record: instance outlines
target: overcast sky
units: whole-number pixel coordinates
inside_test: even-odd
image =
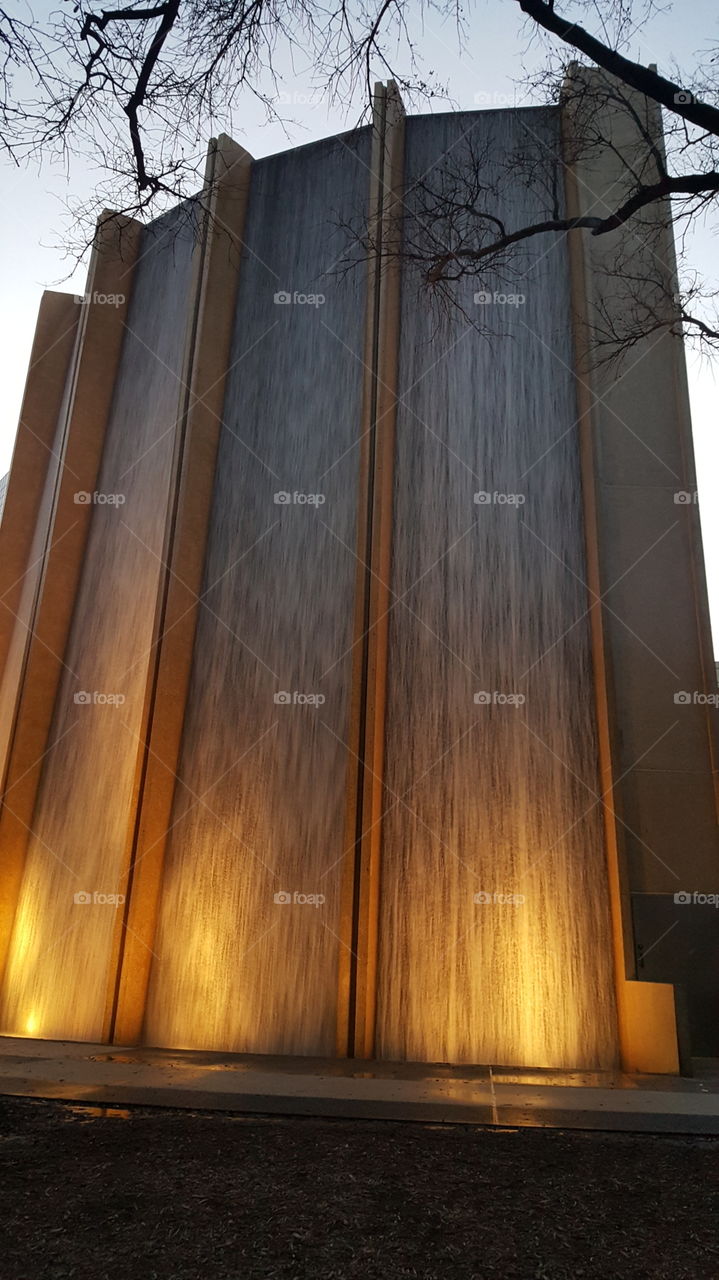
[[[9,465],[41,289],[52,286],[71,292],[83,292],[86,264],[67,277],[71,265],[61,248],[69,226],[65,202],[90,197],[98,175],[91,172],[82,157],[76,157],[65,172],[61,167],[19,170],[3,161],[3,199],[0,203],[0,262],[4,301],[0,312],[0,475]],[[462,45],[451,21],[443,22],[430,10],[421,18],[418,4],[412,28],[417,48],[427,67],[449,85],[454,103],[459,110],[475,110],[478,105],[507,106],[524,98],[521,85],[522,65],[532,65],[534,55],[519,7],[510,0],[476,0],[467,17],[466,37]],[[265,125],[260,107],[248,96],[243,114],[219,124],[257,158],[338,132],[355,123],[361,106],[358,101],[343,112],[328,108],[312,88],[312,69],[295,65],[280,89],[293,101],[290,110],[296,124]],[[719,505],[713,482],[719,461],[719,438],[717,369],[689,354],[688,360],[700,500],[715,642],[719,648]],[[712,41],[719,44],[719,7],[716,0],[692,0],[691,5],[677,4],[638,35],[629,53],[670,71],[674,60],[689,66]],[[701,227],[693,238],[691,250],[696,266],[708,274],[715,273],[716,243]],[[57,0],[40,0],[33,6],[36,13],[56,7]],[[436,104],[434,110],[448,110],[448,105]]]

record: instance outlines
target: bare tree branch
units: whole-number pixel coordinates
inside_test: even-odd
[[[709,133],[719,136],[719,110],[707,104],[694,100],[693,94],[684,87],[663,77],[650,67],[629,60],[573,22],[565,19],[555,13],[553,0],[516,0],[522,11],[542,28],[556,36],[630,87],[651,98],[659,104]]]

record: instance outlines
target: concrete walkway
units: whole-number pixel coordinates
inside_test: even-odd
[[[373,1119],[417,1120],[428,1122],[707,1134],[719,1134],[719,1065],[698,1062],[696,1077],[630,1076],[619,1073],[579,1073],[448,1066],[444,1064],[405,1064],[128,1048],[0,1037],[0,1094],[66,1100],[102,1107],[137,1105],[253,1113]]]

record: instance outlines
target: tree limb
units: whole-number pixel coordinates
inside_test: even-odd
[[[719,136],[719,109],[694,100],[692,95],[683,86],[675,84],[651,69],[626,58],[591,35],[586,30],[556,14],[551,0],[517,0],[522,11],[539,25],[590,58],[594,63],[616,76],[629,86],[655,100],[661,105],[715,136]],[[688,96],[689,102],[682,101]]]
[[[153,38],[141,69],[134,91],[123,109],[128,118],[131,140],[138,171],[138,186],[141,191],[153,185],[153,181],[147,173],[138,119],[138,110],[144,101],[149,81],[160,53],[178,15],[180,0],[169,0],[163,8],[162,21]]]
[[[102,11],[101,15],[88,14],[81,30],[81,38],[86,39],[91,35],[93,26],[103,31],[111,21],[126,21],[137,20],[142,21],[161,16],[167,11],[168,5],[164,3],[158,6],[147,9],[138,9],[131,7],[113,11]]]
[[[435,283],[441,279],[446,268],[452,262],[468,261],[477,262],[498,254],[524,240],[546,233],[566,233],[576,229],[590,230],[593,236],[601,236],[621,227],[643,208],[671,195],[693,195],[719,191],[719,172],[711,172],[675,178],[667,177],[656,183],[642,187],[612,213],[606,217],[586,216],[569,219],[549,219],[534,223],[500,237],[476,249],[460,249],[449,251],[436,259],[427,276],[428,283]]]

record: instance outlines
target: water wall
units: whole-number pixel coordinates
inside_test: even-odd
[[[181,385],[179,379],[184,351],[193,229],[183,206],[148,227],[142,244],[97,489],[102,501],[82,493],[79,500],[93,503],[90,532],[47,752],[45,758],[0,1005],[0,1026],[5,1033],[81,1039],[101,1039],[118,910],[103,903],[76,901],[76,894],[117,895],[124,887],[126,846],[131,819],[146,674],[151,651],[157,591]]]
[[[591,670],[566,242],[542,237],[516,266],[514,280],[481,285],[488,292],[524,298],[521,303],[474,301],[477,281],[460,282],[457,309],[439,314],[424,302],[416,274],[405,268],[402,291],[386,749],[386,811],[383,830],[378,1029],[380,1057],[563,1066],[610,1066],[617,1056],[611,956]],[[406,130],[407,219],[412,219],[413,182],[428,181],[445,154],[486,154],[486,182],[490,189],[509,155],[545,146],[547,157],[557,153],[558,114],[517,110],[468,116],[410,119]],[[503,183],[491,211],[512,226],[538,219],[539,193]],[[481,338],[472,326],[478,318],[503,336]],[[520,904],[494,899],[519,894]]]
[[[147,1043],[280,1053],[334,1053],[339,894],[349,759],[346,749],[351,691],[359,426],[365,318],[364,272],[339,273],[348,246],[336,224],[363,212],[367,198],[369,130],[350,140],[324,142],[254,164],[200,614],[145,1026]],[[275,901],[275,894],[323,895],[321,907]]]
[[[0,760],[5,761],[16,712],[16,702],[21,684],[23,665],[33,624],[44,560],[51,535],[51,517],[55,500],[66,425],[66,418],[72,383],[72,367],[65,380],[61,404],[48,459],[46,472],[26,568],[23,577],[16,617],[0,682]]]
[[[182,208],[149,226],[141,246],[96,489],[122,502],[93,502],[88,541],[47,742],[0,1000],[0,1032],[213,1050],[586,1069],[618,1064],[617,990],[623,1063],[635,1069],[676,1069],[674,994],[670,982],[637,982],[621,911],[620,816],[603,815],[602,792],[616,775],[605,759],[613,706],[597,674],[606,651],[590,632],[587,548],[603,591],[649,557],[637,526],[628,553],[614,516],[630,482],[612,483],[598,535],[588,495],[596,472],[588,410],[580,420],[572,320],[580,275],[566,238],[534,238],[494,277],[460,280],[447,307],[424,287],[420,267],[405,257],[398,272],[377,268],[390,236],[388,188],[400,193],[405,248],[421,249],[418,213],[442,173],[480,165],[476,198],[511,228],[563,202],[559,111],[541,109],[403,118],[375,108],[374,127],[253,162],[230,140],[215,153],[245,167],[237,234],[196,236]],[[27,617],[45,589],[44,544],[52,536],[55,484],[51,468],[22,609]],[[436,243],[472,233],[472,213],[457,208],[430,228]],[[652,892],[645,810],[630,834],[645,843],[642,888]],[[645,612],[655,652],[662,648],[657,591]],[[202,373],[216,398],[203,415],[191,398]],[[640,435],[643,383],[623,408]],[[17,706],[17,660],[2,692],[5,708]],[[684,543],[671,561],[677,577],[692,580]],[[356,244],[369,214],[382,243]],[[231,209],[232,164],[219,183]],[[124,910],[94,900],[125,893]],[[631,636],[643,636],[644,617],[632,617]],[[703,780],[711,762],[695,751]]]

